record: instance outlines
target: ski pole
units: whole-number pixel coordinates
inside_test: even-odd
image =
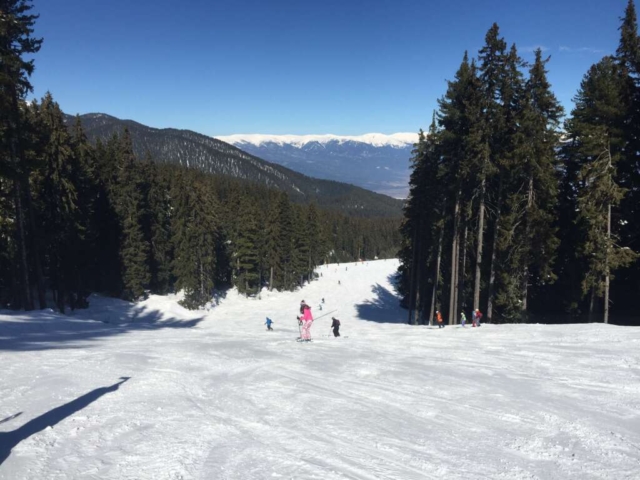
[[[296,316],[299,329],[299,334],[301,339],[301,328],[300,323],[301,325],[300,317],[298,316]]]
[[[337,309],[332,311],[331,311],[324,314],[320,316],[315,318],[314,321],[319,319],[323,317],[328,315],[337,311]]]

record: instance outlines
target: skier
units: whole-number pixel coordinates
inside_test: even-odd
[[[311,326],[313,322],[313,317],[311,311],[311,307],[304,302],[304,299],[301,303],[301,309],[303,326],[302,329],[301,340],[307,342],[311,341],[310,330]]]
[[[444,326],[442,316],[440,312],[438,311],[436,311],[436,319],[438,324],[438,328],[444,328]]]
[[[480,319],[481,319],[483,315],[478,308],[473,312],[472,317],[472,327],[480,327]]]
[[[340,322],[337,318],[333,317],[332,318],[332,322],[331,327],[333,330],[334,337],[339,337],[340,335],[339,330],[340,326]]]
[[[323,297],[321,301],[322,303],[323,305],[325,303],[325,299]]]
[[[464,312],[462,310],[461,312],[461,326],[464,327],[465,327],[466,321],[466,316]]]
[[[273,331],[272,327],[271,326],[273,322],[268,316],[265,323],[267,326],[267,330],[269,331]]]

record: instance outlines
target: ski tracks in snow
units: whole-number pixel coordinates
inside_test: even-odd
[[[0,434],[15,431],[30,421],[94,390],[106,393],[18,443],[0,468],[0,479],[173,479],[443,479],[633,479],[640,470],[640,332],[636,329],[599,325],[485,325],[479,329],[412,327],[402,323],[407,314],[398,308],[391,283],[396,261],[321,267],[322,277],[299,292],[263,292],[259,301],[230,293],[200,321],[203,312],[189,312],[176,305],[173,297],[154,297],[134,307],[136,322],[158,318],[144,327],[128,328],[125,313],[132,309],[113,300],[96,300],[96,307],[80,314],[93,319],[118,315],[119,325],[74,320],[53,345],[40,333],[17,349],[0,350],[3,372],[0,387]],[[310,304],[316,317],[333,310],[341,322],[342,339],[329,337],[332,314],[314,321],[311,344],[298,344],[297,307],[302,297]],[[29,328],[29,317],[21,314],[24,324],[15,323],[15,316],[0,314],[0,322],[12,321],[12,329]],[[273,318],[275,331],[266,333],[263,323],[266,316]],[[165,320],[173,327],[189,321],[193,328],[161,328]],[[123,376],[132,378],[117,388],[105,389]],[[94,339],[82,329],[101,333]],[[55,322],[46,330],[56,332]]]

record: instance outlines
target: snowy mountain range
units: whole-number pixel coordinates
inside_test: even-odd
[[[413,145],[418,139],[417,133],[397,133],[389,135],[377,133],[369,133],[360,136],[316,135],[286,135],[240,134],[214,137],[259,157],[313,177],[350,183],[374,191],[398,198],[405,198],[408,192],[409,162]]]

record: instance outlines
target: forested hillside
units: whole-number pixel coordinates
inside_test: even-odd
[[[149,156],[159,163],[164,163],[197,169],[204,172],[225,175],[254,182],[286,192],[295,203],[314,201],[320,206],[342,211],[350,215],[365,217],[383,216],[388,217],[399,217],[402,213],[402,201],[351,185],[334,181],[311,178],[282,166],[271,163],[249,154],[231,145],[216,139],[187,130],[152,128],[130,120],[123,120],[104,114],[81,114],[80,119],[87,136],[93,145],[99,139],[105,142],[115,134],[120,134],[125,127],[129,130],[133,145],[134,152],[139,159]],[[65,120],[68,125],[73,125],[74,118],[66,114]]]
[[[192,132],[150,129],[134,122],[120,122],[105,116],[90,116],[89,129],[97,140],[91,144],[80,117],[71,123],[48,92],[41,101],[24,101],[31,88],[29,78],[35,65],[31,56],[39,50],[43,41],[33,36],[36,16],[30,14],[31,5],[24,2],[9,2],[1,23],[13,27],[0,30],[0,65],[3,81],[0,96],[0,308],[30,309],[54,306],[60,311],[86,307],[90,292],[100,292],[134,301],[149,294],[183,290],[183,306],[196,309],[211,300],[214,292],[233,286],[246,295],[258,293],[264,286],[290,291],[313,279],[314,268],[323,262],[394,256],[399,246],[397,200],[333,182],[319,182],[270,164],[223,143]],[[333,209],[320,208],[313,199],[321,200]],[[138,138],[137,152],[131,132]],[[380,201],[367,204],[367,198]]]
[[[104,142],[98,139],[95,147],[90,145],[79,117],[69,132],[63,121],[63,114],[50,94],[41,101],[23,104],[20,113],[21,131],[29,134],[20,137],[25,163],[22,205],[27,220],[20,238],[25,238],[24,255],[12,234],[17,212],[8,200],[3,203],[2,247],[0,257],[0,305],[28,309],[48,306],[47,291],[53,292],[53,302],[60,311],[86,306],[89,293],[96,291],[135,300],[148,294],[185,290],[184,306],[196,308],[211,300],[213,290],[236,286],[241,293],[255,294],[264,286],[286,290],[294,289],[311,280],[314,268],[324,262],[395,256],[399,242],[397,218],[359,218],[320,208],[314,203],[292,203],[285,192],[249,181],[204,172],[183,166],[155,163],[150,155],[141,160],[137,158],[128,128]],[[3,182],[0,191],[6,201],[17,193],[8,182]]]
[[[563,125],[563,111],[547,78],[547,61],[539,48],[535,53],[535,61],[527,65],[518,54],[515,44],[509,48],[495,23],[486,35],[486,43],[475,59],[465,55],[435,114],[428,135],[423,135],[414,153],[410,196],[404,213],[401,288],[414,322],[428,321],[438,309],[450,323],[458,323],[462,312],[480,309],[492,321],[600,321],[638,319],[637,298],[640,291],[640,229],[640,40],[634,3],[630,0],[621,23],[619,46],[615,55],[604,57],[587,71],[575,98],[575,107]]]

